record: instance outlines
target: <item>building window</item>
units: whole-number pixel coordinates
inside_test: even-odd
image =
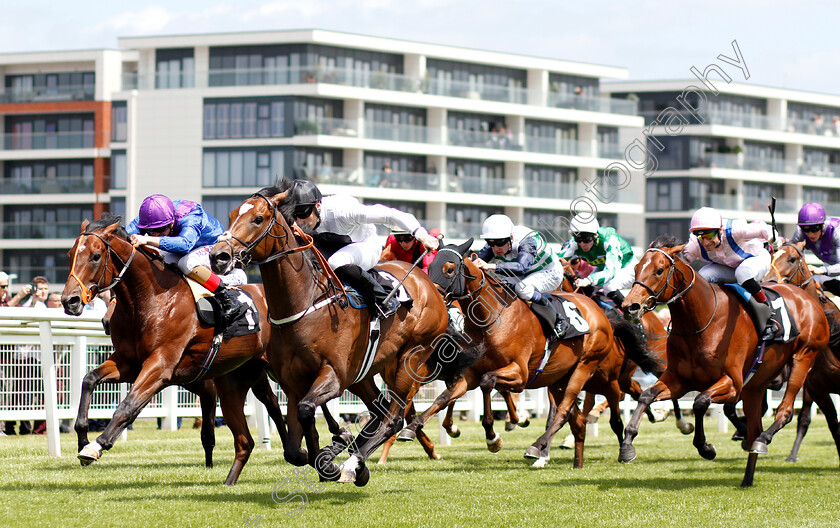
[[[3,253],[3,270],[10,274],[17,274],[19,283],[28,283],[36,276],[45,276],[51,284],[56,285],[63,284],[69,275],[69,261],[66,249],[56,250],[26,249],[22,250],[5,249]],[[74,233],[70,238],[75,237],[78,233],[78,224]]]
[[[571,219],[571,215],[568,210],[553,210],[525,209],[523,212],[524,225],[540,233],[546,242],[554,244],[563,244],[569,237],[569,223]]]
[[[95,96],[95,72],[63,72],[61,73],[27,74],[23,75],[6,75],[5,80],[6,91],[9,96],[10,102],[24,102],[85,100],[93,100]]]
[[[283,137],[288,135],[285,130],[285,105],[283,100],[275,98],[250,98],[246,99],[206,99],[204,105],[204,139],[223,139],[273,137]]]
[[[439,180],[436,175],[427,174],[425,157],[385,153],[367,152],[364,159],[364,185],[371,187],[382,187],[430,190],[439,190]]]
[[[80,226],[83,220],[93,218],[93,207],[89,204],[76,204],[72,205],[48,206],[18,205],[8,205],[4,207],[3,215],[4,221],[3,237],[7,239],[72,239],[78,235]]]
[[[528,152],[564,155],[579,155],[577,124],[530,120],[526,120],[525,126],[526,144]]]
[[[8,115],[5,120],[5,148],[10,150],[19,149],[49,149],[94,148],[94,119],[92,114],[59,114],[42,116],[32,115],[20,116]]]
[[[283,149],[260,148],[258,149],[205,149],[203,157],[203,186],[208,187],[263,187],[272,185],[275,179],[284,176],[284,153]]]
[[[6,194],[17,194],[40,193],[45,194],[68,193],[91,193],[94,189],[94,167],[92,161],[80,160],[58,160],[42,161],[7,161],[3,169],[2,192]]]
[[[685,241],[689,228],[690,219],[685,218],[679,219],[651,219],[646,221],[647,233],[647,239],[651,241],[656,240],[659,236],[666,235],[672,235],[681,241]]]
[[[446,237],[455,238],[466,238],[473,237],[477,239],[481,232],[482,226],[487,217],[494,214],[503,214],[504,212],[501,208],[464,205],[456,204],[448,204],[446,213],[447,221]]]
[[[602,107],[602,103],[599,99],[599,80],[595,78],[573,76],[555,73],[549,73],[549,87],[548,106],[556,107],[595,111],[610,111]]]
[[[112,151],[111,155],[110,170],[110,188],[115,189],[126,189],[127,179],[126,151],[119,150],[121,151]]]
[[[738,209],[733,196],[726,195],[724,189],[724,182],[720,180],[682,179],[671,178],[663,179],[649,179],[646,183],[647,196],[646,201],[646,209],[652,212],[693,210],[706,206],[724,209]]]
[[[128,222],[126,218],[126,199],[123,197],[111,197],[109,211],[113,216],[120,216],[122,219],[120,225],[124,227]]]
[[[488,194],[503,194],[507,189],[504,173],[504,164],[499,162],[486,162],[474,160],[468,160],[448,159],[447,164],[448,187],[450,192],[458,192]]]
[[[526,104],[527,75],[525,70],[514,69],[478,64],[472,64],[429,58],[427,62],[426,69],[429,80],[428,93],[461,97]]]
[[[425,108],[414,108],[372,104],[365,104],[365,138],[376,139],[425,143],[428,141],[427,127],[427,112]]]
[[[455,112],[449,112],[447,118],[447,127],[448,141],[450,145],[489,148],[501,148],[500,139],[504,136],[508,142],[513,140],[507,137],[507,130],[504,116],[483,114],[471,114]]]
[[[186,88],[194,87],[194,50],[191,48],[183,49],[160,49],[156,50],[156,88],[161,89]]]
[[[123,142],[127,140],[127,102],[113,102],[111,109],[111,141],[118,142]]]
[[[573,199],[581,195],[577,187],[577,170],[573,168],[525,165],[525,196],[532,197],[558,199]]]

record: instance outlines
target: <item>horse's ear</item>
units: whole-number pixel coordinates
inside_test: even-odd
[[[804,251],[806,245],[806,241],[802,241],[794,244],[800,252]]]
[[[86,219],[85,218],[81,224],[81,227],[80,232],[86,232],[87,228],[88,227],[90,223],[89,220]]]
[[[234,221],[238,216],[239,212],[239,208],[235,208],[230,211],[228,215],[228,228],[231,226]]]
[[[289,194],[289,190],[286,190],[286,191],[276,194],[269,199],[273,206],[276,208],[280,202],[284,201],[288,196]]]
[[[672,258],[677,256],[680,255],[686,244],[682,244],[682,245],[670,247],[671,248],[663,248]]]
[[[474,241],[474,240],[471,236],[469,239],[462,244],[457,247],[458,252],[459,252],[463,257],[472,245]]]
[[[115,232],[119,227],[119,222],[108,225],[102,232],[106,235],[111,235],[115,233]]]

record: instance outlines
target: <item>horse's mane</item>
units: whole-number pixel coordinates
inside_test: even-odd
[[[261,189],[253,195],[268,198],[291,189],[293,185],[293,181],[286,178],[282,178],[275,181],[274,185]],[[290,193],[287,197],[278,204],[278,209],[288,225],[292,225],[295,220],[293,212],[296,205]]]
[[[121,221],[123,217],[119,216],[114,216],[107,212],[104,212],[99,220],[95,220],[90,223],[87,228],[87,232],[90,232],[103,229]],[[125,239],[128,239],[128,234],[122,226],[118,226],[115,231],[115,235]]]
[[[658,237],[651,243],[650,248],[668,248],[678,246],[683,244],[682,240],[678,237],[672,234],[663,234]]]

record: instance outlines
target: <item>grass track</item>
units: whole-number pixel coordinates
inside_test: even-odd
[[[716,433],[716,422],[707,418],[707,430],[719,454],[713,462],[702,460],[691,445],[691,437],[684,437],[675,429],[672,417],[662,424],[643,423],[636,443],[638,459],[630,464],[617,464],[618,443],[603,420],[598,437],[587,439],[585,469],[571,469],[571,451],[557,450],[545,471],[531,470],[521,454],[539,433],[540,425],[503,434],[505,445],[497,455],[485,450],[481,426],[460,421],[464,433],[448,447],[439,447],[443,460],[429,461],[417,443],[395,445],[387,467],[372,465],[371,481],[365,488],[331,483],[321,490],[312,472],[301,473],[283,461],[281,449],[255,451],[235,488],[221,486],[232,461],[232,441],[227,428],[217,429],[216,467],[206,471],[197,430],[155,431],[153,421],[139,420],[126,442],[119,442],[100,461],[84,469],[77,464],[72,435],[62,435],[63,458],[47,457],[45,437],[0,437],[0,526],[207,527],[245,526],[438,527],[562,526],[567,527],[840,527],[840,473],[838,456],[821,415],[814,420],[796,464],[785,463],[795,432],[795,420],[778,434],[767,455],[759,458],[754,488],[739,489],[747,457],[726,433]],[[309,479],[308,488],[295,479],[299,475]],[[276,497],[288,501],[279,505],[272,498],[273,489]]]

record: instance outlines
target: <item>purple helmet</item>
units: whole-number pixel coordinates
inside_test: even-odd
[[[156,194],[148,197],[142,202],[139,213],[139,221],[137,227],[142,230],[147,230],[158,229],[166,226],[174,222],[175,214],[174,204],[167,196],[160,194]]]
[[[798,225],[813,225],[822,224],[825,222],[826,216],[824,209],[819,203],[806,203],[800,210],[798,216]]]

